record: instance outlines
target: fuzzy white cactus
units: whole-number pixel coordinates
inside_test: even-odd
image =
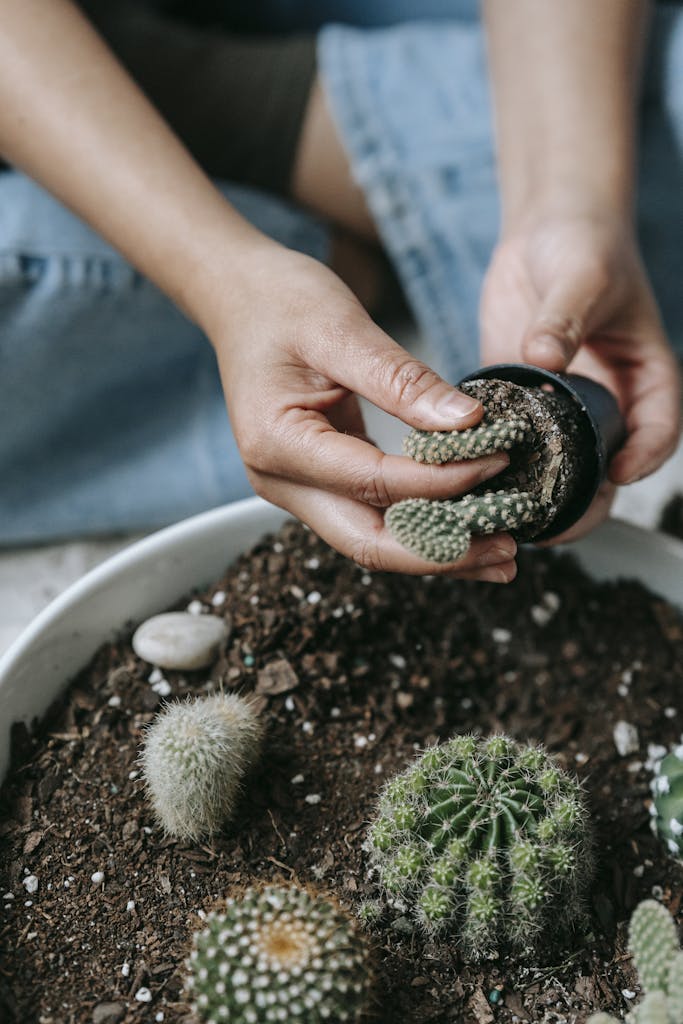
[[[267,886],[261,889],[250,888],[240,897],[227,899],[224,912],[207,914],[204,928],[193,936],[193,946],[187,966],[190,972],[186,988],[192,993],[194,1012],[208,1024],[230,1021],[234,1024],[295,1024],[319,1024],[323,1022],[356,1024],[368,1008],[373,982],[368,943],[351,918],[332,899],[298,887]]]
[[[140,759],[152,804],[159,823],[167,834],[184,839],[194,841],[218,832],[224,823],[232,816],[245,774],[254,765],[260,753],[263,727],[252,703],[234,694],[219,693],[212,696],[167,704],[148,729]]]

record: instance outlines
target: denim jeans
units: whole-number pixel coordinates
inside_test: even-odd
[[[250,493],[228,422],[213,355],[205,338],[165,297],[74,216],[21,174],[0,173],[0,545],[122,530],[151,528]],[[322,29],[319,47],[320,67],[343,140],[419,325],[438,354],[438,368],[453,380],[477,365],[477,304],[481,283],[498,231],[498,205],[483,37],[470,0],[405,0],[362,5],[356,0],[323,0],[316,11],[344,19],[408,18],[413,11],[440,21],[415,21],[371,30],[335,24]],[[672,340],[683,351],[683,289],[681,283],[683,204],[683,12],[663,5],[656,14],[642,104],[640,229],[645,256]],[[327,230],[310,216],[268,196],[224,184],[224,194],[246,217],[284,244],[325,260],[328,249]],[[312,15],[313,8],[300,0],[268,0],[284,27]]]

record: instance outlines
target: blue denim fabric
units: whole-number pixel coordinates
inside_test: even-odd
[[[483,34],[478,22],[420,23],[370,31],[336,25],[325,28],[320,35],[319,62],[337,124],[350,157],[354,176],[361,185],[418,321],[440,355],[440,371],[453,380],[477,367],[477,309],[482,280],[497,237],[499,217],[490,105]],[[664,5],[656,11],[642,107],[641,194],[639,204],[639,225],[645,257],[672,341],[683,353],[683,291],[681,284],[683,217],[683,10]]]
[[[168,299],[127,264],[122,257],[36,185],[18,173],[0,173],[0,543],[9,544],[160,526],[251,492],[229,427],[213,352],[202,333],[182,316]],[[245,189],[225,187],[225,195],[249,219],[284,244],[325,261],[328,242],[326,230],[309,217],[276,200]]]

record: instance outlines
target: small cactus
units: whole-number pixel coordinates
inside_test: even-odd
[[[592,863],[585,805],[580,785],[566,774],[540,747],[520,744],[501,735],[482,740],[472,736],[458,736],[443,744],[428,749],[405,771],[387,782],[380,795],[378,812],[369,832],[371,855],[387,900],[407,909],[428,932],[454,930],[465,953],[471,960],[491,955],[506,945],[518,952],[528,952],[547,942],[556,926],[574,926],[582,916],[581,896],[591,878]]]
[[[484,421],[477,426],[460,431],[436,431],[430,432],[413,429],[403,442],[404,452],[418,462],[433,464],[441,464],[453,461],[473,459],[503,450],[509,450],[516,444],[522,443],[530,437],[532,432],[530,421],[523,416],[512,416],[504,420],[490,420],[485,416]]]
[[[294,887],[267,886],[261,889],[250,888],[240,898],[228,898],[224,911],[207,915],[204,929],[194,935],[188,967],[191,973],[187,983],[194,1000],[193,1011],[208,1024],[229,1021],[233,1024],[266,1024],[270,1022],[313,1024],[359,1021],[369,1006],[373,980],[368,943],[352,919],[333,901],[308,890]]]
[[[169,835],[192,841],[217,833],[233,813],[244,775],[255,764],[260,752],[263,728],[252,704],[238,695],[219,693],[209,697],[167,704],[146,732],[141,761],[151,801],[159,823]]]
[[[681,743],[673,748],[663,759],[656,764],[655,773],[651,783],[653,802],[651,806],[653,832],[665,842],[670,853],[678,859],[683,860],[683,736]]]
[[[406,499],[390,507],[385,516],[386,526],[395,538],[405,547],[426,560],[442,563],[456,561],[465,555],[470,546],[472,534],[490,534],[499,530],[510,530],[532,520],[536,514],[537,504],[529,493],[503,490],[479,495],[468,494],[456,500],[434,501],[426,499]]]
[[[626,1017],[627,1024],[683,1024],[683,952],[680,948],[675,923],[665,907],[652,899],[641,902],[636,908],[631,919],[629,931],[629,944],[645,995],[643,999]],[[597,1013],[589,1019],[588,1024],[618,1024],[617,1019],[605,1013]]]

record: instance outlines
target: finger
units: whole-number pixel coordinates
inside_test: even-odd
[[[447,499],[464,493],[501,472],[509,463],[509,456],[503,452],[473,460],[436,466],[416,462],[406,456],[388,455],[366,440],[334,430],[324,415],[313,411],[297,409],[281,416],[278,428],[277,445],[259,446],[256,469],[264,473],[350,497],[358,501],[378,507],[386,507],[408,497],[423,497],[431,499]]]
[[[466,580],[504,584],[512,582],[517,577],[517,565],[514,559],[488,568],[483,568],[479,570],[469,571],[461,570],[450,574],[455,578]]]
[[[382,512],[367,505],[313,488],[272,480],[259,489],[264,497],[287,510],[309,526],[325,541],[342,554],[372,571],[388,571],[419,575],[447,575],[455,571],[476,572],[510,562],[516,554],[516,544],[508,534],[498,534],[487,537],[474,537],[466,555],[456,562],[442,564],[424,560],[401,546],[385,527]]]
[[[659,358],[651,358],[639,374],[639,388],[626,412],[627,440],[612,461],[609,470],[609,477],[615,484],[627,484],[635,482],[655,471],[675,450],[681,433],[681,391],[678,367],[668,347]]]
[[[599,525],[607,518],[616,495],[616,487],[606,480],[599,489],[597,494],[586,513],[570,528],[551,540],[539,543],[538,547],[550,547],[560,544],[570,543],[589,533]]]
[[[565,276],[555,284],[543,298],[538,313],[526,331],[522,343],[522,352],[525,359],[531,363],[553,371],[562,371],[567,368],[584,338],[588,335],[593,327],[605,290],[605,282],[596,279],[595,272],[584,271],[579,274]]]
[[[478,423],[484,413],[481,403],[457,390],[426,365],[412,356],[369,320],[359,318],[327,339],[315,352],[315,369],[357,394],[361,395],[380,408],[412,426],[427,430],[463,429]],[[304,364],[310,364],[312,355],[309,349],[298,353]]]

